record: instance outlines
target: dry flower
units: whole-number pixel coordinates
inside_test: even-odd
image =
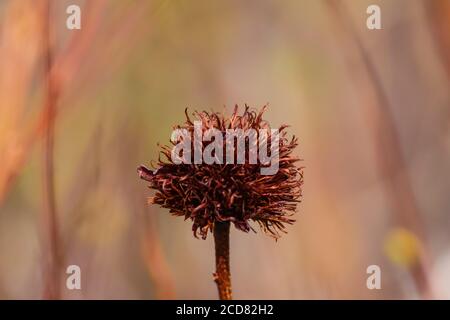
[[[229,224],[233,223],[236,228],[245,232],[254,230],[249,222],[254,221],[267,233],[276,238],[280,237],[280,231],[285,232],[285,224],[293,224],[292,216],[302,195],[303,169],[295,164],[300,160],[291,154],[298,143],[296,138],[287,139],[286,126],[282,125],[278,130],[279,135],[277,159],[278,171],[272,175],[261,175],[260,168],[265,165],[259,160],[253,164],[249,161],[249,152],[245,156],[245,162],[241,164],[195,164],[194,162],[177,164],[172,160],[172,150],[176,143],[172,141],[172,147],[163,146],[157,166],[153,171],[143,166],[138,167],[139,177],[149,182],[149,188],[156,190],[156,194],[148,201],[168,209],[172,214],[193,220],[193,231],[195,238],[199,234],[205,240],[209,231],[213,231],[216,243],[216,254],[217,272],[215,276],[221,298],[231,298],[231,286],[229,279],[229,259],[228,250]],[[237,105],[229,118],[221,113],[194,112],[195,119],[201,121],[203,133],[212,128],[219,130],[224,138],[228,129],[255,130],[267,129],[271,133],[269,124],[262,118],[265,107],[258,112],[246,106],[244,111],[240,116]],[[184,124],[173,128],[184,130],[193,138],[188,141],[194,141],[195,129],[186,109],[186,120]],[[267,138],[267,145],[270,150],[273,138],[271,134]],[[251,140],[246,136],[245,146],[250,148]],[[202,142],[202,148],[207,147],[208,142]],[[223,145],[224,151],[227,147],[228,139]],[[235,148],[235,159],[238,148]],[[258,134],[258,140],[263,138]]]

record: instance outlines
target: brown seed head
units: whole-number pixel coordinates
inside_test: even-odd
[[[247,232],[253,229],[249,223],[250,220],[257,222],[264,231],[276,238],[280,237],[280,231],[284,232],[285,224],[291,224],[295,221],[291,218],[302,195],[303,174],[302,167],[296,166],[298,159],[292,155],[292,151],[298,145],[296,137],[288,139],[285,130],[288,127],[284,125],[279,128],[279,170],[274,175],[262,175],[260,170],[263,165],[259,161],[255,164],[249,164],[247,152],[245,164],[194,164],[194,160],[189,164],[175,164],[171,158],[172,147],[163,145],[156,170],[150,170],[143,166],[137,168],[140,178],[149,182],[149,188],[156,190],[156,194],[149,199],[149,203],[157,204],[168,209],[176,216],[183,216],[192,220],[194,237],[199,233],[204,240],[216,221],[231,221],[237,229]],[[242,115],[238,114],[237,105],[229,118],[221,113],[194,112],[194,117],[202,122],[203,132],[213,127],[222,132],[225,156],[226,143],[225,134],[227,129],[270,129],[270,125],[262,119],[265,107],[258,112],[246,106]],[[174,129],[186,129],[194,142],[194,124],[191,120],[186,110],[186,122]],[[270,151],[270,134],[267,143]],[[210,142],[203,142],[203,148]],[[247,138],[246,147],[251,142]]]

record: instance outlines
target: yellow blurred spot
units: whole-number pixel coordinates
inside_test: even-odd
[[[386,238],[384,248],[385,253],[391,262],[397,265],[404,267],[409,268],[415,265],[419,260],[420,253],[421,249],[421,245],[419,239],[411,232],[405,229],[401,228],[396,228],[390,232]]]

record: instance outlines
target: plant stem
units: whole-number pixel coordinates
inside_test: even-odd
[[[230,267],[229,248],[229,244],[230,222],[214,222],[214,237],[215,245],[216,267],[216,272],[214,275],[215,281],[217,285],[220,300],[232,300],[231,279]]]
[[[43,295],[44,299],[61,299],[60,277],[60,273],[62,262],[62,254],[60,244],[60,238],[58,224],[58,218],[56,206],[54,179],[54,131],[56,108],[57,92],[52,73],[53,59],[51,52],[50,29],[50,0],[44,1],[44,34],[45,56],[46,79],[47,83],[44,111],[45,117],[45,126],[43,150],[43,176],[44,208],[42,220],[44,231],[46,255],[44,269],[44,291]]]

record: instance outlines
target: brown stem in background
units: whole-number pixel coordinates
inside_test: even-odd
[[[61,295],[60,288],[60,273],[62,261],[62,257],[59,244],[60,244],[55,198],[54,175],[54,130],[56,109],[57,91],[53,75],[51,71],[52,67],[52,60],[50,36],[50,0],[46,0],[44,10],[44,45],[45,63],[47,83],[44,111],[46,125],[45,126],[43,146],[43,175],[44,207],[42,221],[45,240],[44,288],[43,297],[46,299],[60,299]]]
[[[161,244],[155,224],[154,219],[148,212],[144,211],[145,217],[142,244],[143,253],[142,253],[147,269],[147,271],[155,287],[156,294],[156,298],[165,300],[170,299],[175,299],[175,287],[170,269],[165,257],[164,251]]]
[[[66,84],[70,82],[70,88],[66,86],[70,90],[65,90],[64,98],[71,102],[70,105],[74,105],[74,101],[78,96],[76,93],[77,86],[84,78],[78,74],[82,62],[86,63],[84,59],[87,53],[94,54],[95,58],[87,60],[95,62],[95,67],[101,69],[101,72],[96,72],[102,75],[102,79],[107,79],[113,69],[109,62],[106,66],[101,54],[102,51],[92,45],[94,43],[98,44],[98,34],[100,33],[102,18],[102,14],[107,6],[108,0],[97,0],[95,1],[86,1],[83,11],[83,32],[73,32],[67,46],[64,51],[53,58],[52,65],[53,71],[57,70],[58,76],[58,92],[61,92],[61,88]],[[29,157],[34,144],[45,135],[46,117],[46,111],[43,107],[37,116],[21,124],[21,130],[24,131],[23,138],[14,146],[21,152],[15,152],[12,160],[7,161],[6,167],[0,173],[0,206],[3,203],[12,185]],[[120,43],[120,39],[126,39],[130,44],[130,35],[138,34],[133,30],[138,26],[138,22],[143,20],[147,15],[147,7],[151,1],[142,1],[132,5],[124,15],[127,17],[125,22],[116,24],[120,26],[120,29],[110,27],[106,32],[117,35],[113,43]],[[38,2],[40,11],[42,6],[46,7],[46,0]],[[136,42],[136,37],[132,37],[132,45]],[[89,75],[95,74],[91,69]],[[91,78],[89,82],[91,86],[93,82]],[[121,60],[125,53],[121,53]],[[104,68],[109,69],[105,72]],[[75,77],[77,81],[73,81]]]
[[[124,189],[119,193],[123,195],[123,201],[128,205],[127,210],[135,214],[138,228],[140,245],[140,253],[146,268],[147,273],[154,289],[154,298],[166,300],[176,298],[175,285],[171,269],[166,257],[157,226],[156,213],[145,204],[146,194],[137,184],[131,183],[118,177],[117,184],[122,185]],[[111,141],[117,141],[118,138],[124,141],[117,150],[117,156],[113,156],[117,161],[117,170],[133,165],[135,160],[138,156],[136,153],[139,148],[138,140],[134,138],[140,134],[138,128],[134,126],[129,127],[130,119],[128,116],[122,119],[122,123],[119,125],[120,129],[116,130],[116,137]],[[110,145],[105,147],[110,150]],[[105,170],[103,165],[101,170]]]
[[[222,300],[232,300],[231,277],[230,268],[229,247],[230,222],[216,222],[214,225],[214,238],[215,244],[216,266],[216,272],[214,276],[218,289],[219,297]]]
[[[401,151],[401,142],[396,129],[390,101],[384,89],[380,75],[371,57],[362,42],[353,23],[352,18],[344,4],[328,0],[327,3],[343,31],[347,33],[354,44],[359,55],[371,88],[371,99],[365,103],[367,107],[366,111],[373,125],[377,155],[377,163],[381,174],[387,180],[386,187],[386,195],[394,215],[395,222],[413,232],[420,240],[423,247],[423,251],[416,266],[410,270],[418,290],[425,299],[433,296],[428,270],[429,262],[426,237],[420,210],[415,196],[410,177],[407,171],[407,162]]]
[[[426,1],[424,0],[423,3],[427,14],[428,22],[431,28],[431,33],[435,40],[438,52],[446,69],[447,75],[450,78],[450,2],[447,0],[442,0]]]

